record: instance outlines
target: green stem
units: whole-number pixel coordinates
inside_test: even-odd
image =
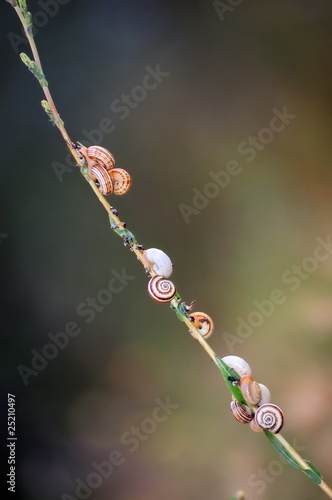
[[[111,226],[115,233],[120,236],[123,240],[136,255],[148,274],[153,277],[157,274],[151,269],[140,244],[139,246],[135,237],[126,227],[119,217],[117,210],[112,207],[107,201],[88,174],[88,170],[84,159],[78,153],[72,142],[60,117],[48,87],[42,85],[43,92],[55,118],[55,122],[72,155],[77,163],[81,168],[81,172],[107,213],[110,220]],[[177,293],[175,297],[171,302],[171,306],[180,321],[184,322],[193,336],[200,344],[215,364],[220,370],[220,359],[206,341],[198,330],[191,321],[187,310],[183,307],[180,295]],[[25,18],[15,0],[7,0],[14,8],[22,24],[33,55],[34,61],[42,74],[44,74],[36,45]],[[302,470],[309,468],[307,463],[303,459],[280,434],[276,434],[274,437],[299,466]],[[322,479],[318,486],[325,492],[328,497],[332,499],[332,490]]]

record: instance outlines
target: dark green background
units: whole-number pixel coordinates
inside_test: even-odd
[[[133,188],[124,198],[110,199],[144,246],[161,248],[170,255],[176,268],[172,277],[185,301],[197,300],[196,310],[209,313],[217,325],[210,344],[220,356],[230,354],[224,332],[236,334],[239,315],[246,320],[255,307],[252,302],[267,300],[272,290],[281,288],[286,299],[244,342],[236,344],[233,352],[249,361],[255,378],[270,387],[273,401],[285,410],[284,436],[321,469],[327,482],[332,482],[331,364],[332,300],[332,256],[293,291],[281,279],[285,272],[312,255],[318,238],[332,234],[331,114],[332,110],[331,7],[330,1],[244,1],[221,21],[211,1],[70,1],[35,35],[44,68],[61,115],[73,140],[83,140],[82,131],[96,129],[103,118],[111,119],[116,129],[101,142],[133,176]],[[93,471],[92,462],[106,460],[113,450],[121,450],[126,460],[89,498],[96,500],[225,500],[242,488],[252,500],[317,499],[325,497],[303,474],[277,463],[279,458],[265,438],[234,422],[229,409],[230,396],[216,368],[167,307],[153,302],[146,293],[146,276],[134,257],[109,229],[106,214],[77,170],[64,175],[59,183],[51,162],[65,163],[66,147],[39,105],[42,95],[38,84],[21,63],[8,38],[9,33],[21,34],[18,21],[10,5],[0,0],[1,53],[1,209],[0,242],[2,282],[2,389],[16,395],[18,432],[17,497],[32,500],[59,500],[64,492],[74,496],[76,478],[84,479]],[[40,352],[49,341],[47,334],[61,332],[69,321],[76,321],[82,331],[25,387],[16,366],[31,366],[32,348]],[[203,190],[211,172],[223,171],[230,160],[237,160],[243,170],[186,225],[178,204],[192,205],[193,189]],[[269,124],[274,108],[284,108],[298,116],[250,163],[238,151],[239,144]],[[114,269],[135,277],[89,325],[75,312],[78,305],[106,286]],[[152,415],[156,398],[167,398],[180,407],[130,454],[120,436]],[[112,102],[142,83],[147,66],[170,73],[123,121],[111,109]],[[268,479],[261,487],[251,484],[259,470],[268,469]],[[31,12],[41,11],[38,2],[29,2]],[[18,50],[29,52],[23,43]],[[6,409],[6,395],[0,405]]]

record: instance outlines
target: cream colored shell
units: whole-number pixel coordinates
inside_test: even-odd
[[[167,278],[170,277],[173,271],[173,265],[170,259],[166,253],[159,249],[155,248],[150,248],[146,250],[145,249],[144,254],[152,270],[157,274],[163,276]]]
[[[229,355],[231,356],[226,356],[222,358],[222,359],[226,365],[227,365],[234,370],[241,376],[239,377],[243,377],[247,375],[251,375],[252,371],[248,363],[243,359],[237,356]]]

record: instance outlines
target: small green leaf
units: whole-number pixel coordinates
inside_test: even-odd
[[[265,434],[270,441],[280,454],[294,467],[302,471],[304,471],[304,470],[294,459],[289,453],[285,447],[278,441],[274,434],[269,431],[264,431]]]
[[[19,7],[23,15],[24,14],[27,12],[27,7],[26,0],[18,0]]]
[[[233,385],[233,382],[239,381],[240,377],[238,373],[225,364],[223,360],[216,355],[216,360],[219,368],[226,384],[233,395],[238,402],[246,404],[246,402],[242,395],[242,393],[240,389],[237,385]]]
[[[319,485],[321,482],[321,478],[320,474],[316,474],[312,469],[306,469],[302,471],[314,482],[314,483]]]
[[[305,459],[305,461],[316,474],[321,478],[322,478],[322,474],[316,466],[310,461]]]

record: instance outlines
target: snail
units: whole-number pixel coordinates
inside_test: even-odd
[[[87,148],[85,147],[81,147],[80,151],[90,164],[89,159],[96,163],[103,167],[107,170],[111,170],[115,164],[115,160],[112,154],[106,149],[100,146],[91,146]]]
[[[121,168],[114,168],[108,171],[111,177],[113,184],[114,195],[122,195],[126,193],[127,193],[131,186],[132,182],[132,180],[130,174],[125,170]]]
[[[172,300],[176,294],[176,288],[172,281],[168,280],[161,275],[157,275],[150,279],[148,286],[148,292],[152,298],[158,302],[168,302]]]
[[[284,415],[281,409],[275,404],[268,403],[264,404],[257,409],[255,413],[253,422],[251,424],[251,429],[257,432],[267,430],[273,433],[278,433],[281,429],[283,425],[284,421]]]
[[[94,181],[98,188],[100,192],[104,195],[108,195],[112,193],[113,191],[113,185],[109,172],[99,165],[92,165],[89,170],[89,174],[92,180]]]
[[[271,395],[269,389],[264,385],[260,383],[258,384],[261,390],[261,397],[258,403],[258,406],[260,406],[267,403],[270,403],[271,399]]]
[[[244,398],[250,405],[257,405],[261,398],[261,389],[258,383],[249,375],[246,375],[240,379],[240,383],[239,383],[241,391]]]
[[[248,363],[243,359],[237,356],[231,356],[226,356],[222,358],[222,361],[232,369],[236,371],[241,377],[243,377],[247,375],[251,375],[252,372],[250,367]]]
[[[144,254],[152,270],[159,275],[163,276],[167,278],[171,276],[173,269],[173,265],[168,255],[161,250],[156,248],[150,248],[146,250],[145,249]]]
[[[254,417],[254,416],[249,407],[246,405],[235,400],[232,400],[230,406],[233,415],[238,422],[243,423],[248,423],[252,421]]]
[[[214,325],[213,321],[210,316],[203,312],[197,312],[189,314],[189,319],[193,322],[194,326],[198,329],[201,335],[206,339],[213,333]]]

